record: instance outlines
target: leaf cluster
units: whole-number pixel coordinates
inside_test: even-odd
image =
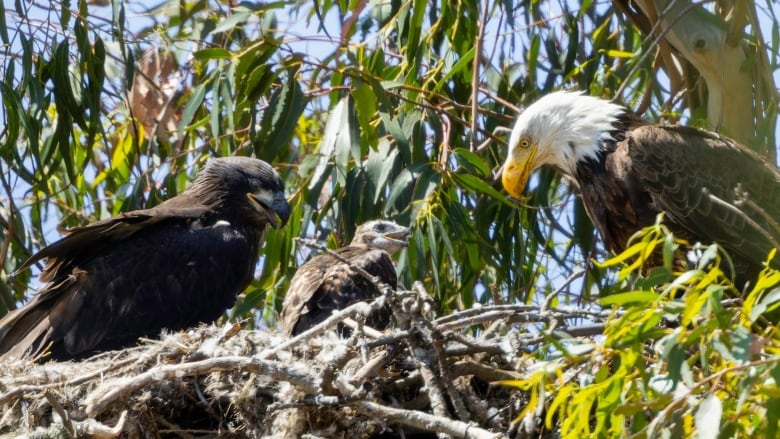
[[[0,28],[5,47],[2,84],[5,122],[0,152],[6,164],[4,215],[9,237],[3,266],[12,288],[3,294],[3,307],[12,308],[25,299],[31,273],[11,274],[31,252],[56,239],[55,227],[68,228],[131,209],[148,207],[180,192],[207,157],[236,154],[254,155],[275,164],[285,179],[295,214],[284,232],[269,232],[263,262],[255,282],[231,314],[238,317],[260,307],[264,320],[272,323],[291,272],[309,255],[292,240],[299,236],[314,237],[338,245],[349,241],[357,223],[383,216],[413,227],[412,245],[398,262],[404,285],[422,279],[443,311],[462,309],[476,303],[530,302],[541,292],[550,293],[583,262],[600,253],[591,225],[580,204],[559,214],[546,208],[568,198],[552,172],[542,173],[528,200],[519,206],[502,194],[495,177],[503,155],[503,139],[492,131],[511,124],[517,107],[558,86],[576,86],[604,96],[616,87],[633,62],[626,54],[640,49],[640,36],[608,8],[563,9],[561,17],[547,16],[537,4],[416,2],[369,5],[324,1],[310,5],[242,4],[231,8],[207,2],[164,2],[145,12],[146,21],[128,20],[138,6],[119,2],[103,7],[82,1],[75,5],[14,4]],[[592,285],[601,283],[603,272],[594,268],[566,301],[587,298]],[[53,23],[38,33],[27,32],[40,15]],[[592,43],[581,45],[584,30]]]
[[[2,96],[0,140],[0,314],[23,303],[38,286],[31,272],[14,273],[29,255],[59,237],[57,231],[153,204],[180,192],[209,157],[239,154],[259,157],[274,164],[284,178],[294,215],[282,231],[268,231],[255,280],[226,317],[272,328],[291,275],[311,255],[295,238],[314,238],[335,246],[349,242],[358,224],[381,216],[412,227],[411,246],[397,260],[402,286],[421,280],[443,315],[481,305],[544,303],[555,307],[590,304],[602,296],[601,307],[620,306],[602,339],[583,346],[552,341],[534,354],[549,364],[523,382],[532,399],[527,416],[540,407],[546,410],[544,424],[572,434],[649,434],[674,427],[685,435],[697,427],[697,417],[720,407],[724,433],[774,432],[764,409],[775,406],[774,361],[750,357],[744,350],[748,332],[774,301],[775,273],[767,272],[740,310],[720,304],[735,292],[709,264],[683,274],[674,272],[671,255],[639,282],[634,279],[644,265],[631,263],[658,248],[669,256],[678,247],[658,226],[618,259],[599,265],[607,257],[580,201],[552,169],[535,173],[522,202],[507,199],[496,178],[507,148],[500,129],[510,126],[520,108],[555,88],[573,88],[620,101],[652,118],[699,118],[704,106],[687,109],[652,56],[665,50],[631,15],[608,3],[535,2],[363,1],[267,2],[163,1],[151,7],[132,2],[44,2],[36,1],[0,4],[0,89]],[[771,9],[770,63],[776,66],[777,21]],[[744,44],[765,48],[759,32],[744,37]],[[658,326],[668,314],[679,320],[675,329]],[[692,103],[703,99],[693,87],[686,94]],[[766,350],[773,353],[774,339],[770,330]],[[704,260],[721,258],[714,249]]]
[[[542,429],[559,432],[562,437],[774,437],[780,426],[780,417],[773,410],[778,401],[777,381],[780,376],[780,333],[772,314],[780,305],[780,273],[771,269],[764,270],[751,290],[741,295],[720,269],[717,246],[706,249],[691,270],[679,272],[670,267],[660,267],[650,276],[641,275],[645,258],[658,250],[670,261],[683,242],[678,242],[659,224],[638,233],[635,244],[605,264],[621,266],[621,278],[614,294],[600,299],[599,304],[614,311],[605,322],[603,336],[588,340],[574,339],[553,342],[542,354],[524,379],[503,382],[508,386],[520,388],[529,394],[529,402],[518,420],[532,420],[536,417]]]

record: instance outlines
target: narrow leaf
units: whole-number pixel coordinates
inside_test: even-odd
[[[231,52],[223,48],[206,48],[208,49],[199,50],[193,54],[194,58],[201,60],[224,59],[228,59],[232,56]]]
[[[182,117],[178,129],[180,139],[184,130],[188,127],[201,104],[205,96],[207,83],[203,83],[195,87],[182,112]]]
[[[602,306],[623,305],[630,303],[651,303],[657,300],[659,296],[657,293],[648,291],[631,291],[631,292],[616,294],[610,296],[604,297],[599,300],[599,304]]]
[[[723,409],[721,401],[714,395],[709,395],[700,403],[695,415],[695,423],[699,439],[717,439],[720,430],[721,420]]]
[[[248,19],[251,15],[251,11],[236,11],[234,8],[233,14],[219,23],[209,34],[216,34],[232,30],[237,27],[244,24]]]

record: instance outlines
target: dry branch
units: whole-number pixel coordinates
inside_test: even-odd
[[[3,365],[0,375],[1,434],[32,434],[99,435],[103,437],[141,437],[172,433],[184,437],[204,432],[245,437],[298,437],[302,435],[349,438],[426,432],[456,438],[504,438],[524,399],[518,390],[496,385],[494,381],[523,378],[523,346],[529,340],[540,343],[545,322],[583,318],[601,322],[602,313],[520,306],[483,307],[432,321],[424,316],[425,293],[399,292],[370,303],[355,304],[291,340],[265,331],[235,330],[234,324],[226,327],[206,326],[174,334],[126,350],[102,354],[81,362],[35,364],[18,362]],[[358,318],[389,299],[410,325],[407,329],[393,328],[367,339]],[[335,326],[357,316],[356,329],[348,340],[337,336]],[[538,325],[535,331],[524,332],[521,325]],[[485,322],[493,322],[490,332],[479,329]]]

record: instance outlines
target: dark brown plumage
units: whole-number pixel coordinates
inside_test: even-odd
[[[354,303],[372,299],[381,294],[372,282],[333,255],[325,253],[315,256],[298,269],[291,282],[284,301],[281,317],[282,331],[286,336],[294,336],[324,320],[336,310],[342,309]],[[337,255],[379,279],[393,288],[397,286],[396,270],[390,255],[406,246],[409,233],[409,229],[388,221],[370,221],[359,226],[350,245],[334,251]],[[367,324],[377,329],[384,329],[390,319],[385,311],[367,317]]]
[[[544,165],[555,166],[578,183],[587,212],[610,250],[617,252],[624,250],[630,237],[643,227],[653,224],[660,211],[665,213],[664,221],[675,235],[691,242],[718,243],[729,252],[734,262],[734,277],[739,286],[754,278],[766,260],[768,253],[780,243],[780,174],[776,166],[767,162],[751,150],[715,133],[687,127],[654,125],[637,117],[628,109],[604,100],[575,93],[559,92],[544,97],[526,109],[518,119],[510,137],[509,152],[502,176],[504,186],[514,197],[519,197],[532,170]],[[772,265],[780,268],[780,259],[775,258]]]
[[[271,166],[260,160],[243,157],[211,159],[185,192],[150,209],[130,212],[69,231],[66,237],[34,254],[20,269],[26,268],[43,258],[47,261],[40,278],[47,284],[25,305],[0,319],[0,358],[38,356],[48,350],[54,360],[78,359],[96,352],[125,347],[134,344],[139,337],[157,337],[162,329],[178,330],[203,322],[212,322],[234,303],[236,297],[250,282],[257,261],[261,235],[267,224],[280,228],[289,218],[289,207],[285,199],[283,183]]]

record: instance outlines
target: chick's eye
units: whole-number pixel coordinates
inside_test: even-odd
[[[378,232],[383,232],[385,229],[385,225],[381,223],[379,223],[375,225],[374,230]]]
[[[256,191],[256,190],[260,189],[261,185],[258,179],[252,178],[251,178],[247,181],[249,182],[249,186],[252,191]]]

